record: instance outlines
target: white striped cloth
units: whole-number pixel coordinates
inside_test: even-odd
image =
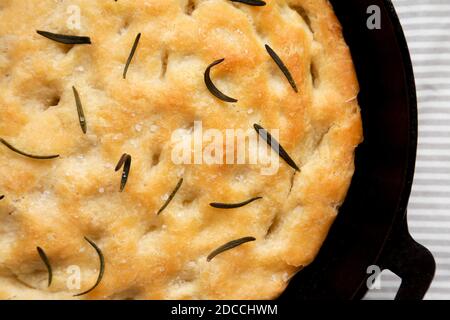
[[[435,279],[424,299],[450,299],[450,0],[392,0],[400,17],[412,56],[416,80],[419,106],[419,142],[416,175],[409,207],[409,224],[411,232],[416,240],[429,248],[435,257],[437,266]],[[401,281],[391,273],[383,273],[381,279],[381,285],[379,290],[371,290],[365,299],[392,299]]]

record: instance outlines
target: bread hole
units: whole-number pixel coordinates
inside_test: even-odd
[[[255,19],[253,15],[248,11],[243,8],[241,3],[236,2],[226,1],[235,8],[240,14],[245,15],[249,23],[253,28],[255,34],[258,39],[263,45],[268,42],[267,39],[267,33],[263,28],[262,24],[258,23],[259,19]]]
[[[196,263],[191,261],[192,262],[188,262],[180,272],[178,279],[177,277],[178,282],[185,283],[191,282],[195,280],[198,276],[197,265]]]
[[[171,283],[171,288],[172,286],[178,289],[177,290],[177,291],[183,288],[190,292],[192,288],[191,286],[194,285],[195,280],[198,278],[199,272],[198,263],[195,261],[189,261],[186,263],[179,269],[177,277],[172,280]]]
[[[161,153],[162,152],[158,151],[154,153],[153,152],[152,159],[152,166],[156,166],[160,163],[161,157]]]
[[[254,28],[257,36],[261,42],[263,44],[269,43],[268,42],[268,36],[266,32],[261,26],[257,25]]]
[[[167,72],[168,65],[169,61],[169,54],[168,50],[164,49],[161,53],[161,72],[160,77],[163,78],[164,78]]]
[[[60,46],[63,53],[67,55],[75,46],[76,45],[62,44]]]
[[[268,43],[268,38],[267,33],[262,24],[258,23],[249,13],[245,13],[249,22],[253,28],[254,31],[256,36],[262,44],[264,44]]]
[[[142,228],[142,233],[140,234],[140,238],[137,243],[138,251],[141,254],[154,254],[156,249],[155,248],[155,243],[158,243],[167,231],[168,227],[163,223],[163,219],[155,214],[159,208],[159,201],[158,204],[154,206],[152,210],[148,210],[146,216],[147,218],[144,223],[145,224]]]
[[[40,85],[38,84],[34,90],[28,93],[28,99],[29,99],[38,105],[41,109],[46,110],[52,107],[58,106],[61,100],[61,96],[59,90],[55,86],[55,84],[51,83],[41,83]]]
[[[141,291],[135,288],[130,288],[114,294],[109,297],[109,300],[134,300],[138,299],[136,297],[140,295]]]
[[[196,7],[196,1],[194,0],[188,0],[185,6],[184,10],[186,15],[191,16],[194,11],[195,11]]]
[[[201,120],[195,120],[191,122],[190,122],[185,125],[181,127],[184,131],[184,134],[188,135],[192,135],[194,132],[195,126],[195,122]]]
[[[320,85],[320,81],[319,72],[316,64],[313,60],[310,65],[310,71],[312,84],[314,88],[316,88]]]
[[[291,5],[290,8],[298,13],[307,26],[311,33],[315,33],[314,32],[312,25],[311,20],[307,12],[303,7],[296,5]]]
[[[18,283],[26,288],[34,290],[38,289],[36,287],[28,283],[27,280],[23,279],[23,276],[12,272],[12,274],[13,274],[11,278],[15,280]],[[43,279],[44,278],[44,274],[43,272],[39,272],[40,276],[42,274],[42,278],[41,276],[38,277]]]
[[[158,152],[158,153],[153,154],[152,159],[152,166],[157,166],[159,163],[161,159],[161,153]]]
[[[151,233],[160,231],[163,229],[163,225],[161,220],[154,217],[148,223],[147,227],[145,229],[145,234],[142,236],[144,237]]]
[[[159,230],[160,226],[156,224],[151,224],[146,230],[146,234],[154,232]]]
[[[19,284],[27,288],[34,290],[41,288],[47,287],[48,277],[48,272],[46,268],[38,257],[34,258],[33,262],[29,261],[22,261],[20,267],[13,269],[7,266],[3,271],[3,275],[8,277],[15,281]],[[55,267],[54,265],[51,266]],[[55,271],[55,269],[52,270]]]
[[[130,24],[130,20],[129,18],[125,18],[122,23],[118,30],[118,34],[120,35],[124,35],[129,28]]]
[[[53,96],[49,98],[47,105],[47,109],[51,107],[54,107],[59,105],[61,98],[59,95],[53,95]]]
[[[197,197],[197,195],[196,194],[193,194],[189,195],[190,196],[184,198],[182,202],[182,205],[185,207],[187,207],[191,205],[196,201]]]
[[[297,173],[297,171],[294,171],[294,172],[291,177],[290,182],[290,188],[288,193],[288,197],[291,193],[294,185],[295,179],[295,177]]]
[[[275,233],[278,228],[280,224],[280,219],[278,215],[279,214],[277,214],[272,221],[272,222],[268,229],[267,230],[265,237],[266,239],[268,238]]]
[[[328,134],[333,126],[331,126],[329,127],[319,135],[318,139],[316,143],[316,145],[314,149],[318,149],[322,144],[323,143],[325,138]]]

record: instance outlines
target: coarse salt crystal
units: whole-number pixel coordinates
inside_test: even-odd
[[[135,125],[135,129],[137,132],[141,132],[142,130],[142,125],[138,124]]]

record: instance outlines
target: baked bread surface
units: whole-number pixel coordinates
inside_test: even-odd
[[[294,274],[313,261],[346,195],[354,170],[354,149],[362,141],[362,125],[357,101],[358,85],[350,53],[330,4],[325,0],[267,0],[267,6],[257,7],[224,0],[132,0],[106,1],[0,0],[0,136],[18,148],[37,154],[60,154],[59,159],[39,160],[26,158],[0,145],[0,193],[6,196],[0,203],[0,299],[268,299],[278,297]],[[172,133],[182,127],[189,133],[195,121],[201,121],[204,129],[251,129],[255,123],[280,130],[280,143],[301,168],[297,173],[282,160],[276,175],[261,175],[261,165],[177,165],[172,160]],[[211,76],[222,91],[238,99],[238,103],[226,103],[214,97],[205,86],[203,75],[209,64],[222,57],[226,60],[212,70]],[[91,37],[92,45],[63,45],[37,35],[36,30]],[[105,274],[98,287],[87,295],[73,297],[94,284],[99,272],[98,254],[83,237],[88,237],[100,247],[105,257]],[[132,155],[132,166],[125,190],[120,192],[120,173],[113,170],[123,152]],[[225,242],[252,235],[257,240],[224,252],[208,262],[206,256]],[[290,71],[298,86],[297,94],[264,48],[265,43],[275,50]],[[81,131],[72,90],[73,85],[80,94],[87,122],[87,135]],[[212,208],[210,202],[236,203],[257,196],[264,198],[242,208],[227,210]],[[47,268],[35,250],[39,246],[45,250],[53,269],[53,284],[47,288]],[[137,33],[143,34],[124,81],[122,72]],[[181,177],[184,183],[171,203],[161,214],[156,214]],[[80,9],[80,29],[70,29],[70,21],[74,5]],[[80,288],[74,289],[69,286],[74,265],[81,272]]]

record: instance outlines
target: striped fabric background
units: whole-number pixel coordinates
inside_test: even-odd
[[[403,26],[412,57],[416,79],[419,106],[419,145],[416,175],[409,207],[409,224],[411,232],[417,241],[428,247],[434,254],[437,265],[437,270],[435,279],[425,299],[450,299],[450,0],[393,0]],[[393,299],[400,283],[399,279],[391,273],[383,273],[381,277],[381,286],[379,290],[371,290],[365,299]]]

